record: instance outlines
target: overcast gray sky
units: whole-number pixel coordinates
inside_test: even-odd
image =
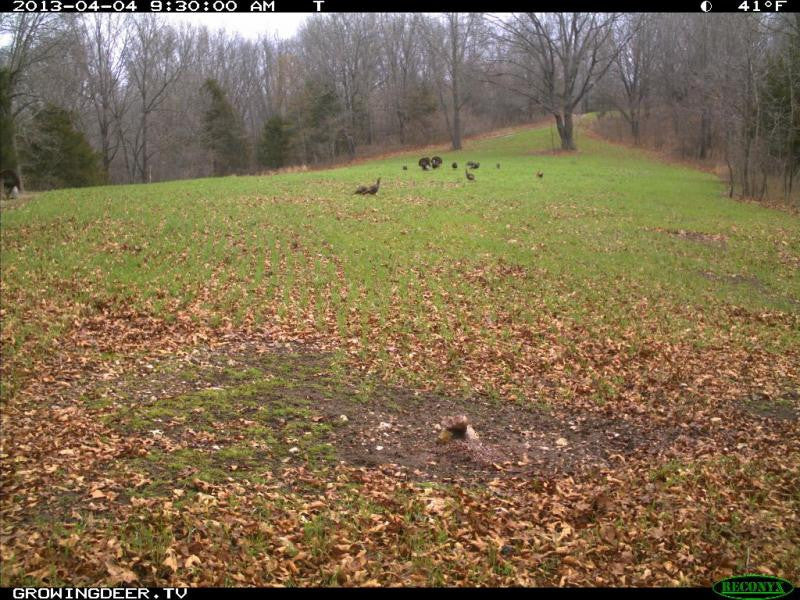
[[[317,13],[261,13],[203,14],[161,14],[168,20],[172,22],[184,21],[197,25],[204,25],[211,29],[224,29],[230,32],[237,32],[244,37],[254,39],[263,33],[276,34],[283,39],[290,38],[297,30],[302,22]]]

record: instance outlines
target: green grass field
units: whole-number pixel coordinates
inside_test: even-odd
[[[744,568],[800,579],[797,428],[800,388],[800,217],[727,197],[715,176],[580,135],[577,154],[552,154],[547,126],[471,141],[461,153],[439,151],[445,166],[431,173],[418,169],[416,152],[331,170],[47,192],[2,212],[3,488],[3,585],[115,583],[198,585],[361,585],[365,584],[482,585],[703,585]],[[419,459],[444,409],[467,413],[494,453],[491,460]],[[383,178],[377,196],[353,196],[354,188]],[[409,422],[408,440],[385,438],[383,418],[399,431]],[[481,161],[472,183],[463,175],[466,160]],[[394,448],[384,460],[375,444]]]

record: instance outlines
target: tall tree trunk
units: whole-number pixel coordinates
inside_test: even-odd
[[[556,125],[560,137],[562,150],[572,151],[576,149],[574,141],[573,128],[573,114],[569,111],[563,111],[563,114],[559,113],[555,113]]]
[[[145,111],[142,115],[141,121],[142,133],[142,151],[141,172],[140,174],[142,182],[147,182],[148,164],[148,151],[147,147],[148,131],[147,112]]]
[[[452,146],[453,150],[458,150],[462,149],[461,132],[460,110],[458,107],[454,107],[453,122],[453,131]],[[454,100],[456,95],[454,92]]]
[[[746,135],[746,142],[744,145],[744,153],[742,165],[742,197],[749,197],[751,194],[749,175],[750,152],[752,143],[749,132]]]
[[[22,171],[19,164],[18,159],[19,154],[15,132],[12,131],[11,140],[12,151],[15,162],[13,170],[16,175],[19,182],[19,187],[18,191],[21,192],[24,190],[24,185]]]
[[[728,169],[729,179],[729,186],[728,197],[732,199],[735,185],[735,176],[733,166],[731,160],[730,152],[732,141],[732,136],[729,125],[726,134],[724,157]]]
[[[439,87],[439,95],[440,103],[445,119],[445,123],[448,133],[452,142],[453,136],[453,131],[449,115],[449,112],[444,99],[444,95],[443,91],[441,87]]]
[[[461,134],[460,105],[458,57],[457,51],[458,47],[458,39],[456,34],[451,35],[452,53],[452,90],[453,112],[452,137],[452,146],[453,150],[460,150],[462,147]]]
[[[703,109],[701,116],[700,139],[700,144],[698,154],[698,159],[706,159],[711,142],[710,119],[707,109]]]
[[[110,134],[108,122],[104,119],[101,119],[100,124],[100,129],[101,145],[103,168],[107,178],[110,176],[110,169],[112,160]]]
[[[631,131],[635,146],[640,144],[640,117],[637,111],[632,111],[630,123]]]
[[[402,110],[398,108],[396,111],[396,115],[398,120],[399,130],[399,137],[401,144],[405,144],[406,140],[405,123],[404,115]]]

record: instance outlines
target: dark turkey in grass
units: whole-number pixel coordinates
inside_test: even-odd
[[[366,195],[374,195],[378,192],[380,184],[381,178],[378,178],[376,183],[371,186],[359,186],[353,194]]]
[[[475,169],[479,168],[480,164],[479,162],[469,161],[467,163],[467,167],[471,169]]]
[[[458,166],[457,162],[453,162],[452,164],[452,168],[457,170]]]
[[[438,156],[434,156],[431,160],[431,165],[433,169],[435,169],[439,168],[442,164],[443,163],[442,159]]]
[[[542,171],[538,171],[537,174],[536,174],[538,178],[542,178],[543,177],[543,173]]]
[[[424,157],[420,159],[418,163],[421,168],[426,171],[430,169],[431,165],[431,161],[429,157]]]
[[[475,176],[467,170],[465,170],[465,173],[466,177],[469,181],[473,181],[475,180]]]

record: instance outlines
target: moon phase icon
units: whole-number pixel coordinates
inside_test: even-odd
[[[712,3],[707,0],[704,0],[700,5],[701,10],[706,13],[711,11],[712,7]]]

